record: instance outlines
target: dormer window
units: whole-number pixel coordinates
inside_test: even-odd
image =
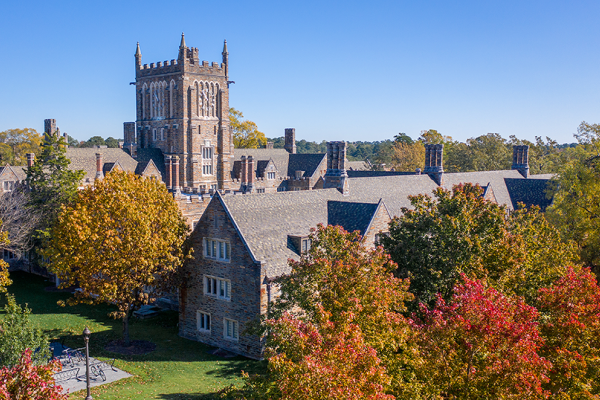
[[[267,172],[267,179],[272,180],[276,179],[276,173],[274,172]]]
[[[293,250],[300,255],[306,254],[311,248],[312,242],[311,238],[307,235],[288,235],[289,240],[293,246]]]
[[[312,243],[312,242],[310,238],[306,238],[301,240],[301,251],[304,255],[306,253],[310,250]]]

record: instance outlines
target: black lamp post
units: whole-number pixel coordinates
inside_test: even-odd
[[[87,395],[85,399],[86,400],[93,400],[93,399],[90,393],[90,380],[89,357],[89,340],[91,332],[90,331],[87,326],[86,326],[83,332],[84,342],[85,340],[86,354],[86,381]]]

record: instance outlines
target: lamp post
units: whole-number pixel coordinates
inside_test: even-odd
[[[85,399],[86,400],[93,400],[93,399],[90,393],[90,380],[89,357],[89,340],[91,332],[90,331],[87,326],[86,326],[83,332],[84,342],[85,340],[86,356],[86,381],[87,395]]]

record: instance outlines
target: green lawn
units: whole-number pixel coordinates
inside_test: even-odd
[[[209,347],[196,342],[180,338],[177,334],[177,312],[163,312],[159,316],[144,320],[131,319],[130,334],[132,340],[138,339],[151,341],[157,345],[156,350],[149,354],[141,356],[125,356],[105,351],[104,347],[107,343],[121,337],[122,327],[121,321],[112,320],[106,314],[111,311],[111,307],[105,305],[93,306],[86,305],[59,307],[56,301],[66,299],[71,295],[67,293],[48,292],[43,289],[51,284],[42,277],[19,272],[15,272],[10,275],[14,282],[7,290],[16,296],[17,303],[23,304],[27,303],[32,310],[32,321],[52,337],[67,337],[65,345],[75,348],[84,346],[81,333],[86,325],[91,329],[92,335],[90,341],[90,354],[95,357],[117,357],[116,366],[134,375],[134,377],[92,389],[93,399],[211,399],[214,392],[230,384],[239,384],[242,370],[252,372],[264,367],[263,363],[240,357],[225,359],[208,354]],[[79,391],[72,399],[86,397]]]

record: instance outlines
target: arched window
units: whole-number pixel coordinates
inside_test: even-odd
[[[145,82],[142,88],[141,95],[142,119],[146,119],[146,113],[147,99],[146,101],[147,91],[148,89],[146,84]]]
[[[174,113],[174,105],[173,100],[174,102],[174,96],[175,84],[174,80],[171,80],[170,84],[169,97],[169,112],[170,118],[172,118]]]

